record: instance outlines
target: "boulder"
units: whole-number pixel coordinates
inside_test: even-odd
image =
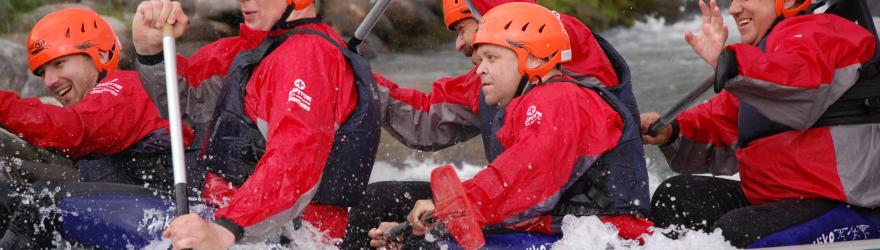
[[[191,1],[186,1],[184,4],[189,6],[184,6],[189,16],[205,18],[207,19],[224,22],[231,17],[240,16],[240,5],[238,0],[193,0]],[[231,20],[236,24],[241,21],[240,20]]]
[[[129,26],[124,23],[113,17],[105,16],[101,16],[113,29],[119,39],[122,46],[121,55],[119,65],[119,69],[132,69],[134,61],[136,56],[132,40],[131,39],[131,32]]]
[[[65,3],[63,4],[52,4],[44,5],[35,9],[28,13],[22,15],[19,19],[15,21],[15,26],[13,27],[18,27],[20,31],[27,33],[37,22],[45,16],[55,11],[67,8],[82,8],[86,9],[95,10],[88,5],[84,4],[69,4]]]
[[[225,23],[213,20],[198,16],[194,16],[190,18],[190,23],[186,33],[180,40],[185,41],[214,41],[220,38],[239,34],[229,25]]]
[[[26,50],[22,44],[0,39],[0,89],[20,93],[22,97],[40,96],[44,96],[48,93],[43,86],[41,79],[33,75],[29,72],[29,68],[27,62]]]

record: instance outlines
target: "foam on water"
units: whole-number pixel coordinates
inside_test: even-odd
[[[666,229],[655,229],[655,233],[649,236],[644,237],[645,244],[640,246],[638,241],[622,240],[616,236],[618,232],[613,226],[603,223],[595,216],[582,217],[566,216],[563,220],[563,229],[564,235],[562,239],[554,244],[552,249],[562,250],[597,249],[644,249],[671,250],[680,249],[684,250],[695,249],[736,249],[723,239],[720,230],[709,234],[694,232],[685,232],[682,237],[676,240],[671,239],[662,234]]]
[[[649,74],[636,74],[637,83],[653,83],[649,79],[661,78],[676,81],[693,81],[701,76],[707,69],[692,67],[701,63],[684,41],[683,35],[686,30],[696,31],[702,22],[697,18],[667,25],[663,19],[649,18],[645,21],[636,23],[632,28],[612,30],[604,34],[627,59],[634,69],[644,73],[688,75],[679,72],[687,72],[698,75],[687,79],[665,78]],[[654,235],[644,237],[645,244],[639,246],[637,242],[618,239],[616,229],[603,223],[595,216],[581,217],[567,216],[563,222],[564,238],[553,245],[553,249],[690,249],[734,249],[718,231],[707,234],[699,232],[684,232],[681,238],[673,240],[662,234],[673,229],[654,229]],[[369,182],[392,181],[428,181],[431,170],[444,164],[431,159],[424,161],[406,159],[403,166],[396,166],[384,161],[377,161]],[[320,232],[309,224],[305,223],[299,230],[294,230],[292,225],[286,225],[282,233],[292,240],[291,246],[286,246],[270,241],[256,244],[236,246],[232,249],[337,249],[332,244],[340,239],[325,239]],[[649,187],[652,194],[662,181],[674,175],[668,168],[664,160],[658,157],[647,157],[647,162],[649,173]],[[456,166],[461,179],[469,179],[485,167],[466,163]],[[725,14],[724,18],[730,29],[728,42],[739,41],[738,34],[730,16]],[[635,92],[656,91],[662,83],[640,85],[635,88]],[[163,240],[154,242],[144,249],[168,249],[171,241]],[[667,61],[660,65],[654,63],[659,53],[663,53],[663,58],[669,58],[668,54],[675,54],[672,61]],[[669,106],[673,99],[665,103],[650,103],[660,107]],[[650,70],[656,66],[667,67],[660,70]],[[875,24],[880,25],[880,18],[874,18]],[[738,175],[726,178],[738,179]]]

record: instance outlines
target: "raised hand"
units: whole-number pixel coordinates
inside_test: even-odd
[[[189,21],[179,2],[166,0],[151,0],[141,2],[138,6],[132,25],[132,39],[136,52],[141,55],[153,55],[162,52],[162,28],[167,24],[173,27],[175,39],[181,36],[185,33]]]
[[[702,13],[703,23],[701,27],[700,33],[695,34],[689,31],[685,31],[685,39],[695,52],[705,61],[714,68],[716,67],[718,58],[724,48],[728,35],[728,28],[722,18],[720,9],[715,0],[710,0],[708,5],[702,0],[698,0],[700,9]]]

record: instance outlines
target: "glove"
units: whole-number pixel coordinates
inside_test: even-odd
[[[738,64],[736,60],[735,52],[733,50],[725,49],[721,54],[718,60],[715,75],[714,91],[717,93],[721,92],[726,86],[726,82],[731,79],[739,75]]]

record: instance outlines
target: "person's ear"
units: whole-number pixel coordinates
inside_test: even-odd
[[[110,59],[109,57],[109,53],[107,52],[99,52],[99,55],[102,63],[108,63]]]
[[[542,66],[548,62],[548,60],[546,59],[540,59],[535,57],[531,55],[529,55],[526,61],[526,64],[527,68],[532,69],[534,69]]]

